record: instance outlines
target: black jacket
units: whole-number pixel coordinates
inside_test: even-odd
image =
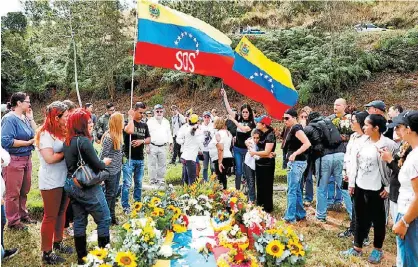
[[[80,152],[85,163],[96,173],[106,168],[104,162],[99,159],[90,140],[87,137],[81,136],[79,137],[73,137],[70,143],[70,146],[64,145],[63,151],[68,171],[68,177],[70,177],[78,167],[77,165],[79,161],[79,155],[77,147],[77,138],[79,138],[79,146]]]

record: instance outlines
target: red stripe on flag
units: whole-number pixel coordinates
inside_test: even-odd
[[[230,73],[233,65],[233,58],[231,57],[208,53],[200,52],[197,54],[195,50],[185,50],[169,48],[158,45],[142,42],[137,42],[135,56],[135,64],[142,64],[151,66],[160,67],[198,74],[209,76],[213,76],[221,78],[225,78],[226,74]]]
[[[255,101],[263,104],[266,109],[267,113],[272,117],[281,120],[285,111],[291,107],[280,102],[268,91],[264,88],[248,79],[236,72],[231,69],[225,77],[224,82],[236,91]]]

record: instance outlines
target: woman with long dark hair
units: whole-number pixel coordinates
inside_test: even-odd
[[[237,127],[237,132],[235,142],[233,148],[234,157],[235,163],[235,171],[236,177],[235,182],[235,186],[238,191],[241,187],[241,181],[243,173],[243,167],[245,156],[248,150],[245,143],[246,140],[251,137],[251,132],[256,126],[254,120],[254,116],[252,108],[249,104],[243,104],[240,109],[240,114],[238,114],[232,110],[229,104],[226,93],[224,89],[221,89],[221,94],[223,97],[224,103],[229,114],[229,118]]]
[[[9,228],[17,230],[23,230],[27,228],[23,223],[37,223],[30,218],[26,205],[27,197],[31,187],[32,166],[31,155],[32,154],[36,124],[33,117],[33,112],[31,108],[29,96],[22,92],[12,94],[8,108],[13,110],[3,117],[1,123],[1,143],[3,148],[10,154],[11,160],[10,164],[3,169],[3,176],[5,181],[6,189],[5,203],[7,220]]]
[[[342,252],[343,256],[362,256],[363,241],[367,236],[373,222],[374,230],[374,248],[368,259],[370,263],[376,264],[380,262],[383,257],[383,253],[382,248],[385,237],[386,215],[385,200],[388,196],[388,190],[384,188],[389,186],[390,175],[390,171],[386,164],[382,159],[379,153],[379,149],[385,149],[392,152],[396,149],[396,144],[382,134],[386,131],[386,120],[382,115],[372,114],[367,117],[363,129],[367,139],[350,162],[352,170],[349,175],[349,193],[354,196],[355,227],[354,238],[354,246],[346,251]]]
[[[35,144],[39,155],[40,165],[38,177],[39,179],[39,187],[43,201],[44,207],[44,214],[41,229],[41,239],[42,261],[47,264],[57,264],[65,262],[65,259],[55,254],[52,249],[61,253],[68,254],[73,253],[73,249],[67,246],[62,242],[65,222],[65,213],[69,202],[69,198],[63,189],[67,175],[67,167],[64,159],[63,146],[65,139],[68,116],[68,108],[63,102],[57,101],[47,106],[45,114],[45,120],[38,130],[35,136]]]
[[[223,189],[227,189],[227,170],[232,167],[233,161],[232,153],[230,149],[232,142],[232,135],[227,129],[225,121],[223,118],[219,117],[214,123],[214,127],[217,131],[215,135],[215,140],[217,151],[217,158],[215,155],[216,160],[214,161],[215,169],[219,182],[223,185]]]
[[[93,172],[97,173],[105,169],[113,161],[109,158],[99,159],[91,142],[93,129],[93,124],[91,114],[87,111],[83,109],[78,109],[71,114],[66,125],[68,130],[64,147],[64,155],[68,171],[67,177],[64,188],[69,195],[74,215],[74,239],[79,265],[84,263],[83,257],[87,256],[86,230],[89,213],[92,217],[97,225],[98,241],[98,246],[102,248],[106,246],[110,241],[110,236],[109,229],[111,220],[110,213],[102,187],[98,184],[84,188],[75,180],[71,178],[74,173],[78,168],[80,157],[81,156],[86,164],[91,168]]]

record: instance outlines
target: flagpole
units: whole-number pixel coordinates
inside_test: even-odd
[[[76,59],[77,58],[76,53],[76,46],[72,24],[72,19],[71,8],[69,11],[70,17],[69,15],[70,23],[71,37],[73,45],[74,59],[74,71],[76,90],[77,96],[78,98],[79,106],[82,107],[82,103],[80,94],[78,86],[77,68],[77,64]]]
[[[132,66],[131,77],[131,86],[130,105],[131,110],[133,107],[133,100],[134,82],[134,71],[135,63],[136,43],[137,39],[138,25],[137,27],[138,21],[137,14],[138,10],[136,10],[135,15],[135,30],[133,46]],[[129,163],[128,163],[129,165],[131,160],[131,156],[132,144],[131,146],[132,140],[132,136],[130,133],[129,138],[129,161],[128,159]],[[135,0],[133,1],[135,5]]]

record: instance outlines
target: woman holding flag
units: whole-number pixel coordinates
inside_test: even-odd
[[[254,121],[254,117],[253,112],[250,105],[245,103],[241,106],[240,110],[240,114],[238,114],[232,110],[229,104],[225,90],[221,88],[221,94],[223,97],[224,103],[229,115],[230,115],[230,120],[237,126],[237,130],[236,139],[233,148],[236,171],[235,186],[237,190],[240,190],[241,185],[241,181],[243,173],[243,167],[245,156],[247,152],[247,148],[245,144],[246,140],[251,137],[251,132],[256,126]]]

